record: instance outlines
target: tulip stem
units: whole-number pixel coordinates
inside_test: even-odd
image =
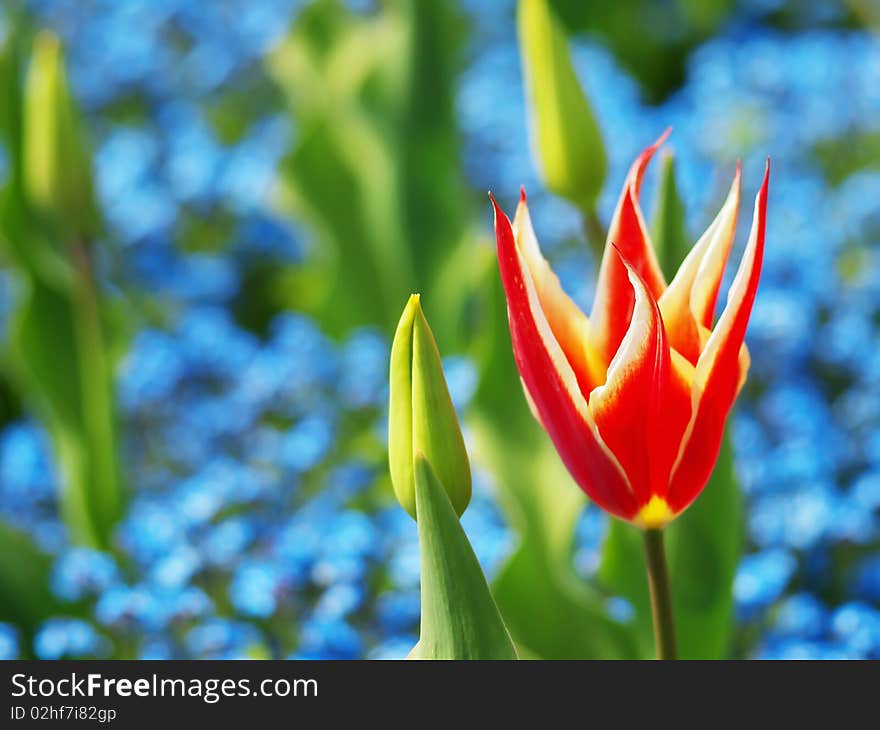
[[[674,621],[672,606],[669,576],[663,542],[663,529],[644,529],[645,555],[652,611],[656,657],[661,660],[677,658]]]

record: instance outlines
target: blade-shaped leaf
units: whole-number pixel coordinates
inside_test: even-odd
[[[83,273],[72,295],[47,286],[38,277],[30,280],[28,293],[15,316],[11,339],[13,364],[25,391],[50,429],[63,474],[62,504],[65,518],[77,540],[100,547],[108,546],[112,529],[122,510],[123,495],[116,451],[111,378],[94,295],[83,288],[90,286]]]
[[[690,245],[687,236],[684,205],[679,194],[675,176],[674,156],[670,152],[663,155],[660,182],[658,187],[652,226],[652,239],[661,268],[668,282],[672,280],[680,264],[688,253]]]
[[[529,429],[531,436],[521,441],[509,438],[511,423],[483,422],[481,413],[473,422],[478,452],[492,468],[503,488],[502,497],[507,514],[512,517],[520,542],[494,580],[493,592],[516,644],[531,654],[544,659],[602,659],[635,657],[635,647],[628,628],[612,620],[604,608],[602,596],[573,572],[573,540],[576,523],[587,501],[568,475],[548,438],[536,423]]]
[[[463,246],[469,197],[462,173],[454,104],[458,12],[450,3],[404,2],[386,3],[368,17],[349,11],[335,0],[318,0],[300,13],[290,34],[267,59],[268,70],[286,96],[299,133],[282,169],[282,203],[309,225],[321,240],[309,253],[310,274],[303,286],[285,288],[295,307],[314,313],[327,331],[337,335],[366,322],[392,327],[398,318],[400,304],[411,291],[422,291],[430,301],[449,302],[431,322],[439,340],[461,342],[458,324],[446,311],[456,314],[465,289],[459,280],[438,285],[438,274]]]
[[[418,455],[415,466],[415,485],[421,560],[421,627],[419,643],[411,656],[426,659],[516,659],[517,655],[478,561],[442,485],[427,460]]]
[[[116,450],[112,374],[106,335],[106,320],[87,234],[92,224],[74,227],[50,224],[45,213],[57,193],[60,215],[72,204],[84,217],[80,223],[93,216],[82,196],[89,196],[90,166],[85,147],[73,143],[79,132],[76,111],[63,79],[64,71],[57,42],[44,36],[38,45],[39,58],[31,63],[26,106],[23,102],[20,39],[11,40],[3,59],[2,90],[7,103],[2,129],[10,156],[10,176],[0,200],[0,242],[9,256],[21,285],[10,327],[10,368],[25,396],[49,429],[63,476],[61,501],[65,518],[76,540],[101,547],[108,546],[112,529],[121,511],[123,496]],[[30,157],[26,152],[25,137],[30,141]],[[53,138],[42,146],[41,136]],[[71,190],[70,180],[80,181]]]
[[[12,623],[27,634],[32,634],[39,623],[58,609],[58,603],[49,590],[49,572],[51,568],[51,559],[39,550],[27,535],[0,521],[0,621]]]

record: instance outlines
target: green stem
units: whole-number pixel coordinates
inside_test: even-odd
[[[663,529],[644,529],[645,554],[652,610],[656,655],[658,659],[677,659],[674,621],[669,578],[663,543]]]
[[[82,445],[84,458],[89,461],[88,472],[84,477],[90,497],[90,515],[94,537],[100,547],[106,547],[109,542],[110,532],[121,511],[121,497],[115,439],[114,408],[111,385],[112,379],[101,319],[98,287],[93,268],[89,242],[79,239],[71,245],[71,258],[76,274],[73,290],[73,310],[76,342],[78,351],[84,435],[86,442]]]

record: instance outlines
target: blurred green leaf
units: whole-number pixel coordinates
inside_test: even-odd
[[[816,143],[812,150],[812,154],[822,169],[828,181],[833,185],[839,185],[849,177],[861,170],[870,169],[875,170],[880,169],[880,131],[852,131],[835,138],[826,138]]]
[[[62,474],[61,506],[75,540],[101,547],[108,547],[112,529],[121,512],[123,498],[117,454],[111,366],[105,336],[106,324],[86,233],[94,222],[85,207],[71,218],[69,208],[89,205],[91,178],[84,147],[78,146],[75,110],[64,83],[60,52],[54,41],[43,38],[37,45],[39,57],[31,66],[26,116],[22,112],[20,41],[10,41],[3,59],[4,98],[8,99],[2,132],[11,157],[10,174],[0,202],[0,243],[13,263],[20,290],[10,324],[8,364],[12,375],[51,433]],[[34,149],[46,144],[48,157],[42,159]],[[58,115],[60,119],[44,119],[46,115]]]
[[[714,472],[703,492],[693,504],[664,531],[680,657],[686,659],[718,659],[727,657],[733,625],[733,582],[742,547],[742,498],[734,473],[731,447],[725,437]],[[629,600],[637,611],[634,625],[642,657],[653,657],[651,613],[643,553],[643,541],[638,529],[619,520],[612,520],[603,550],[600,579],[608,590]]]
[[[616,0],[612,2],[585,2],[581,0],[551,0],[552,5],[565,25],[573,32],[586,32],[601,41],[613,54],[630,75],[640,83],[644,96],[649,103],[659,102],[684,82],[686,65],[690,51],[720,28],[729,18],[736,5],[736,0],[668,0],[648,2],[644,0]]]
[[[518,33],[530,124],[531,142],[536,165],[547,188],[578,206],[582,211],[592,213],[607,171],[607,161],[597,121],[573,67],[565,31],[555,16],[548,0],[520,0],[518,7]]]
[[[57,291],[36,278],[30,280],[28,292],[13,320],[12,337],[12,360],[19,378],[50,431],[62,469],[63,483],[61,499],[65,519],[77,540],[100,547],[108,547],[112,529],[122,510],[121,479],[116,455],[115,426],[113,420],[112,385],[96,304],[87,275],[83,272],[73,293]]]
[[[661,175],[656,198],[652,227],[652,239],[662,271],[668,282],[672,280],[680,264],[690,250],[691,244],[687,236],[684,205],[679,194],[675,176],[674,156],[670,153],[665,153],[662,160]]]
[[[58,603],[49,591],[50,558],[39,550],[27,535],[0,520],[0,621],[12,623],[31,638],[40,623],[58,610]]]
[[[420,453],[415,460],[415,486],[421,559],[421,619],[420,640],[410,657],[428,659],[517,659],[517,654],[491,593],[482,570],[443,486],[428,461]]]
[[[382,10],[366,18],[350,12],[337,0],[319,0],[302,11],[290,35],[267,60],[270,72],[286,96],[298,131],[294,147],[283,166],[279,203],[306,221],[319,237],[309,256],[310,271],[281,305],[302,307],[316,315],[330,332],[340,334],[359,324],[374,323],[391,329],[410,291],[421,291],[432,301],[463,299],[462,287],[438,290],[436,277],[462,244],[467,218],[467,191],[463,183],[453,99],[458,40],[457,15],[449,4],[403,0],[382,5]],[[442,308],[432,324],[443,342],[458,336],[456,324],[444,315],[448,311],[457,316],[458,307]]]
[[[537,425],[529,437],[525,427],[519,429],[519,436],[513,439],[497,436],[502,432],[498,423],[490,424],[476,420],[474,427],[479,452],[495,472],[502,494],[502,503],[519,538],[517,547],[494,580],[493,592],[516,644],[535,656],[546,659],[634,658],[635,649],[626,627],[613,621],[604,609],[602,596],[573,572],[573,552],[574,527],[587,501],[567,474],[554,449]]]

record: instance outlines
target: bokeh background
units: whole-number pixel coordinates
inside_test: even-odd
[[[407,655],[418,635],[419,573],[416,526],[392,498],[385,459],[388,349],[394,325],[410,291],[421,290],[473,457],[476,496],[462,519],[514,636],[536,656],[636,656],[648,654],[640,594],[613,565],[607,517],[584,503],[529,415],[512,371],[494,255],[488,189],[511,211],[524,183],[539,237],[569,292],[589,310],[596,264],[578,210],[544,190],[531,159],[513,1],[299,0],[10,0],[0,9],[0,43],[8,56],[23,47],[25,64],[36,32],[49,28],[63,41],[70,84],[87,129],[100,225],[89,226],[85,271],[71,249],[73,282],[52,283],[46,266],[22,263],[20,247],[37,249],[7,208],[0,250],[0,658],[398,658]],[[688,571],[678,633],[698,636],[684,654],[768,658],[880,658],[880,42],[880,12],[873,0],[628,0],[611,4],[559,0],[553,5],[570,36],[575,66],[598,119],[610,165],[597,213],[606,225],[630,161],[669,124],[677,181],[692,241],[717,211],[738,159],[743,161],[745,194],[736,250],[741,250],[765,157],[773,160],[765,269],[749,331],[753,371],[733,417],[721,466],[733,490],[710,484],[672,561]],[[10,136],[0,146],[0,187],[14,183]],[[57,401],[85,403],[82,434]],[[94,428],[94,412],[95,393],[106,395],[107,428]],[[78,341],[84,311],[92,313],[97,339]],[[650,171],[642,204],[650,215],[658,180]]]

